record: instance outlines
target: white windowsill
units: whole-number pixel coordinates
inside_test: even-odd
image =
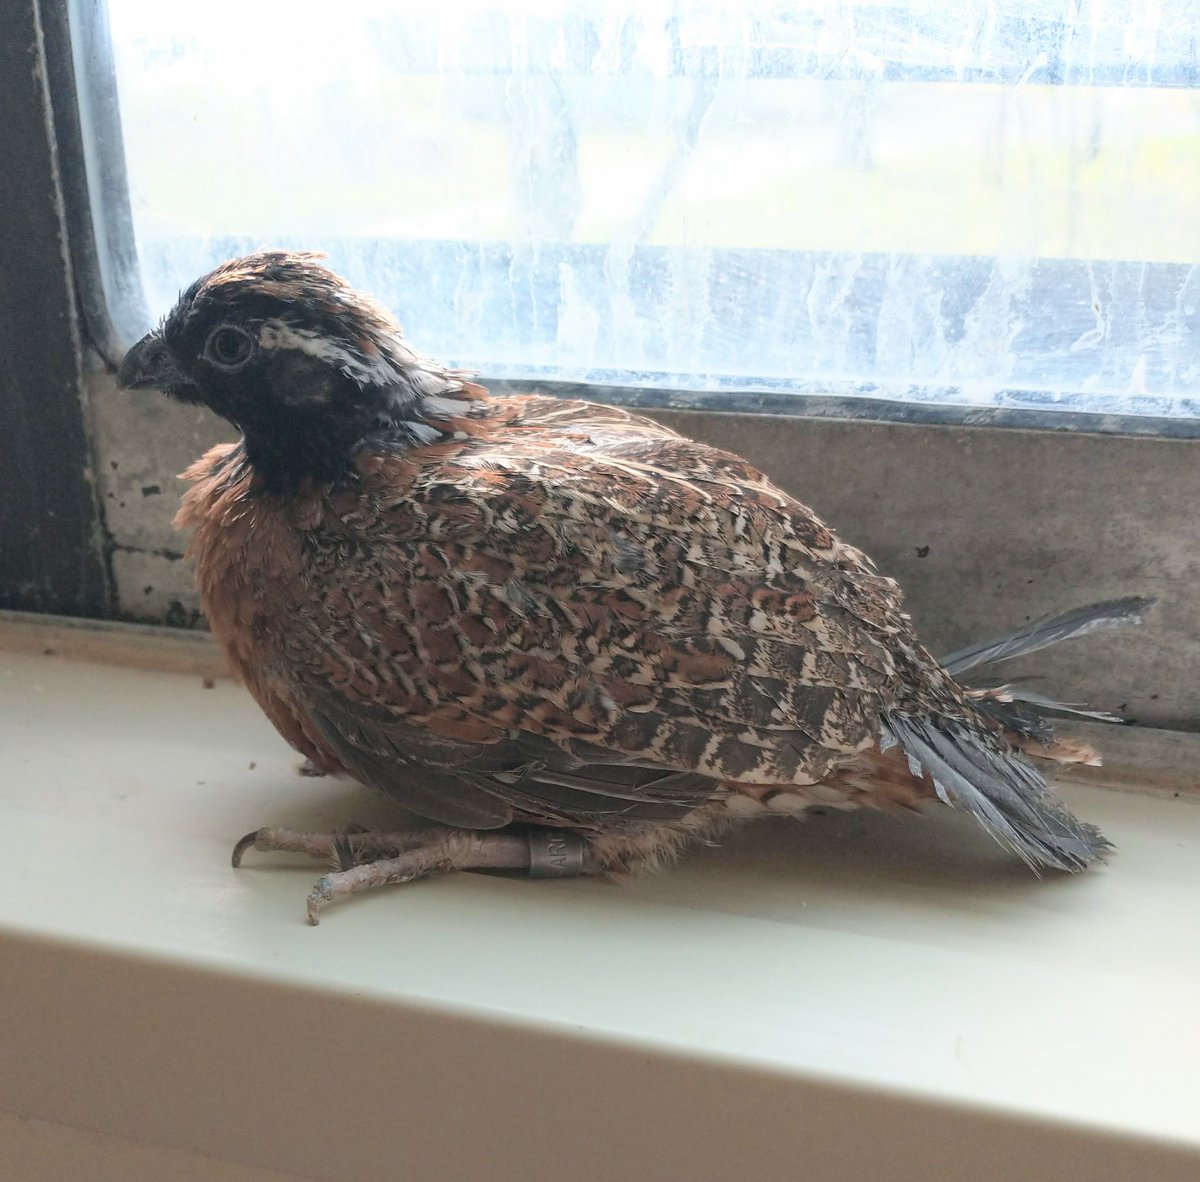
[[[0,908],[0,1161],[18,1162],[23,1180],[76,1176],[63,1162],[89,1160],[94,1179],[454,1179],[703,1180],[1183,1178],[1200,1177],[1200,808],[1192,774],[1200,737],[1104,729],[1097,737],[1119,756],[1093,782],[1127,781],[1133,792],[1083,785],[1087,772],[1072,775],[1063,795],[1119,845],[1119,854],[1094,874],[1037,881],[948,811],[920,819],[841,813],[763,826],[688,856],[674,872],[621,886],[589,881],[535,882],[460,874],[330,906],[317,930],[304,923],[304,899],[321,866],[252,852],[238,873],[228,866],[232,842],[261,823],[305,828],[394,819],[386,803],[350,783],[297,777],[294,757],[238,686],[218,677],[205,641],[133,639],[121,628],[44,627],[0,619],[0,821],[6,845]],[[189,673],[145,668],[183,661]]]

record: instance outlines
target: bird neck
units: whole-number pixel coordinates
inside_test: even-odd
[[[275,424],[268,430],[251,426],[244,428],[243,440],[246,456],[257,477],[254,485],[264,491],[286,493],[308,484],[336,482],[347,468],[350,447],[336,445],[326,433],[302,423]]]
[[[386,415],[376,413],[335,420],[324,414],[311,414],[294,408],[286,413],[273,413],[269,424],[241,423],[246,456],[258,478],[255,485],[265,491],[285,493],[314,483],[336,483],[351,466],[355,455],[365,447],[376,447],[392,452],[411,450],[452,438],[462,430],[463,422],[484,408],[478,397],[444,396],[439,394],[418,397],[401,406],[391,407]]]

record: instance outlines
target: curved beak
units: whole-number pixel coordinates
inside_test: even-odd
[[[173,356],[158,332],[150,332],[128,350],[118,370],[117,381],[120,386],[129,390],[152,388],[168,390],[190,383],[176,366]]]

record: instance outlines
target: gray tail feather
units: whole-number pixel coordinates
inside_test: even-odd
[[[940,663],[950,674],[956,677],[973,668],[1010,659],[1033,652],[1065,640],[1105,628],[1140,624],[1158,600],[1145,597],[1127,597],[1097,603],[1034,621],[1007,635],[984,643],[969,646],[941,658]]]
[[[1076,819],[1050,792],[1042,776],[1015,753],[1003,749],[990,736],[956,720],[893,713],[885,717],[885,748],[899,742],[915,775],[927,774],[940,800],[968,810],[1000,844],[1016,852],[1032,869],[1082,870],[1112,848],[1097,828]]]
[[[976,700],[975,705],[983,712],[994,718],[1010,731],[1041,743],[1049,743],[1054,740],[1055,731],[1050,718],[1056,715],[1066,715],[1087,720],[1115,724],[1126,724],[1131,720],[1100,710],[1093,710],[1077,704],[1063,703],[1021,688],[1007,686],[1002,689],[1004,697],[988,697]]]

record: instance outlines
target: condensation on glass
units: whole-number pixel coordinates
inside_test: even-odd
[[[208,0],[201,20],[154,0],[108,0],[137,243],[149,308],[160,315],[185,283],[225,256],[269,244],[327,249],[335,266],[391,304],[423,351],[491,375],[703,390],[813,390],[902,398],[1188,416],[1200,414],[1200,8],[1190,0],[817,3],[489,0],[414,5],[385,0],[279,6]]]

